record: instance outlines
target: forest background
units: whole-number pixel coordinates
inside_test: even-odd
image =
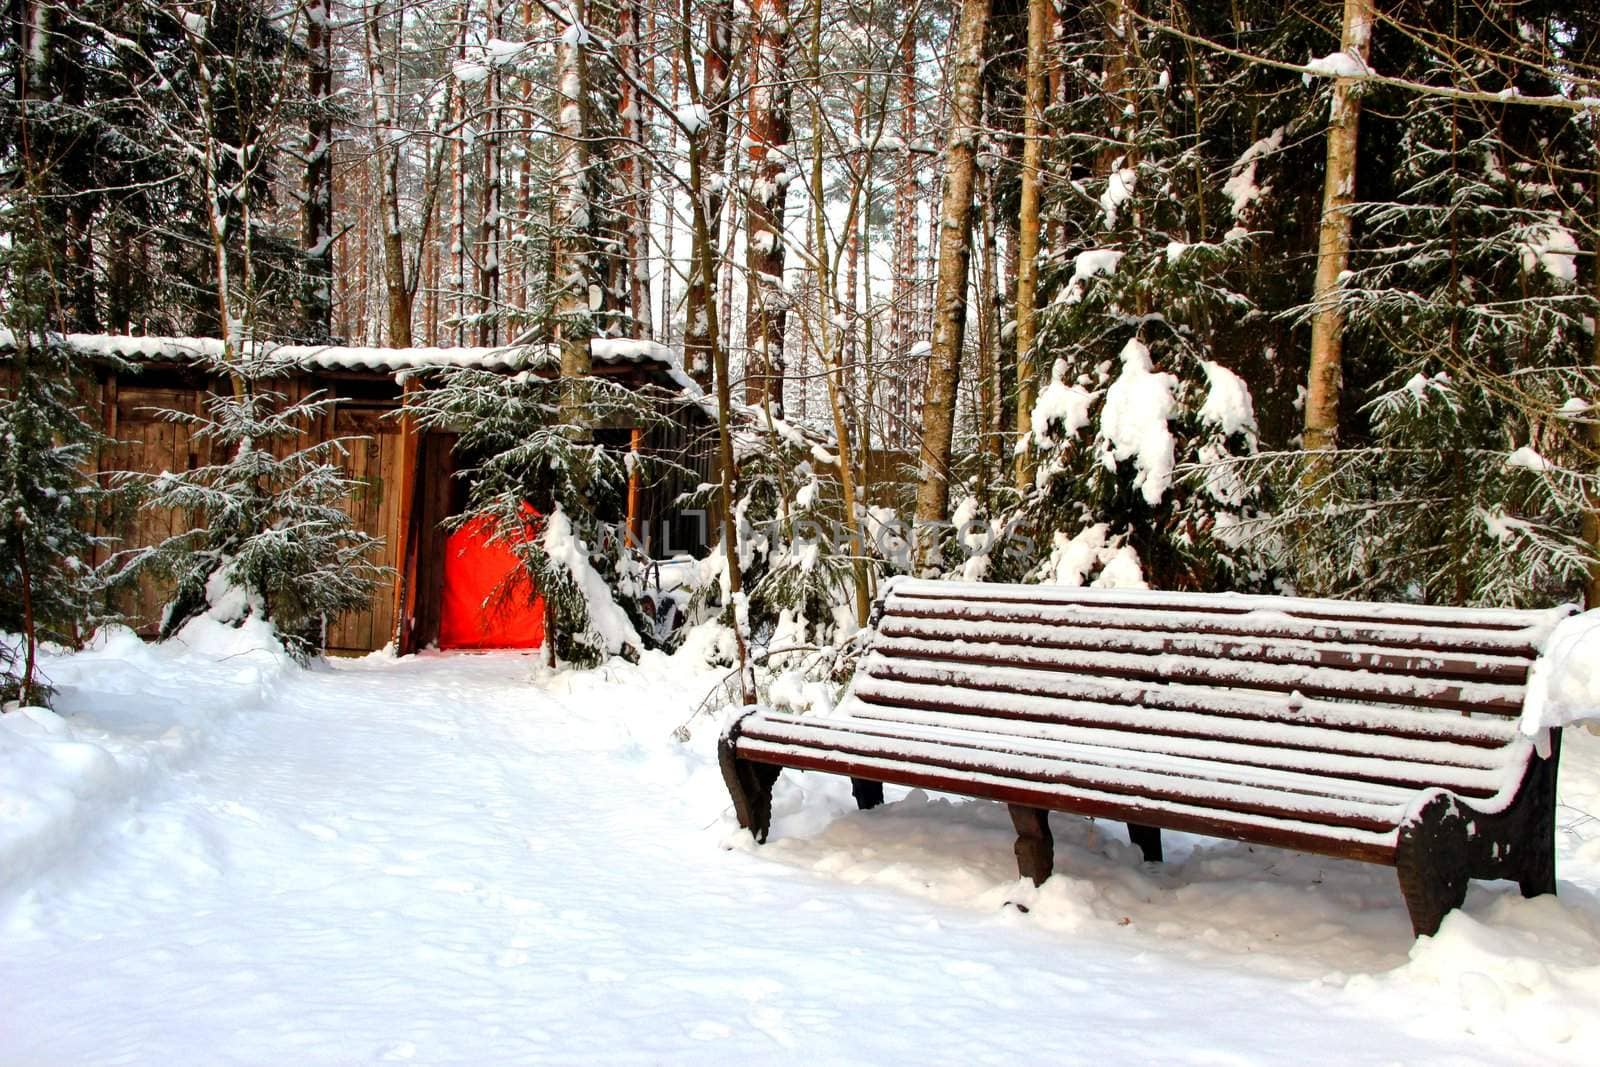
[[[96,444],[71,396],[51,388],[76,370],[57,334],[102,332],[222,337],[239,396],[261,342],[556,346],[563,383],[586,380],[591,336],[654,338],[681,352],[687,373],[719,401],[720,481],[704,491],[725,521],[703,600],[737,608],[739,641],[828,643],[863,621],[880,576],[902,568],[957,578],[1259,590],[1462,604],[1600,603],[1600,271],[1600,13],[1555,0],[1172,2],[725,0],[383,0],[9,1],[0,53],[0,300],[16,348],[4,414],[8,572],[4,629],[90,617],[96,584],[73,533],[83,455]],[[540,456],[517,455],[473,505],[489,512],[542,470],[626,477],[582,466],[582,433],[545,435]],[[504,385],[463,378],[431,402],[441,422],[509,408]],[[593,391],[563,389],[532,417],[571,428],[593,419]],[[591,545],[592,491],[556,494]],[[618,601],[632,596],[630,568],[594,558]],[[324,574],[360,555],[324,533]],[[361,591],[347,582],[301,614],[334,611]],[[554,551],[529,558],[547,587]]]

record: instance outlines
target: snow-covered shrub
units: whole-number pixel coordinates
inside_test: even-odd
[[[1018,524],[1034,551],[1026,578],[1058,584],[1208,589],[1256,587],[1263,579],[1233,534],[1238,525],[1256,514],[1260,496],[1238,466],[1257,446],[1251,394],[1241,378],[1220,364],[1169,345],[1174,370],[1157,368],[1146,345],[1135,336],[1123,345],[1115,368],[1103,362],[1069,382],[1068,361],[1057,359],[1034,412],[1032,445],[1040,458],[1034,489],[1021,503]]]
[[[739,433],[734,515],[742,587],[747,593],[752,640],[759,651],[799,646],[833,647],[856,629],[855,595],[858,572],[870,585],[884,569],[880,540],[869,535],[870,510],[857,505],[860,553],[853,550],[833,455],[781,422],[770,424],[758,413],[759,427],[748,427]],[[720,542],[708,558],[695,604],[702,616],[712,607],[727,613],[726,554]],[[713,503],[719,487],[703,485],[692,502],[707,506]]]
[[[297,438],[326,413],[332,399],[315,396],[295,401],[268,386],[274,376],[288,369],[276,364],[269,351],[247,344],[241,353],[215,361],[210,370],[222,380],[218,390],[206,396],[200,412],[168,410],[161,417],[186,426],[195,444],[209,451],[211,461],[188,471],[122,475],[147,508],[176,510],[191,517],[186,530],[151,546],[124,554],[118,575],[123,581],[151,572],[174,583],[159,629],[163,639],[173,636],[191,619],[203,614],[234,626],[254,617],[273,623],[289,651],[303,659],[321,650],[326,624],[343,613],[366,607],[384,571],[371,560],[379,541],[358,528],[342,505],[359,486],[338,466],[348,441],[334,439],[296,448]]]
[[[1038,334],[1032,354],[1036,403],[1018,440],[1036,476],[1018,499],[997,509],[1005,552],[991,553],[983,577],[1069,583],[1217,590],[1264,587],[1272,576],[1237,532],[1265,503],[1260,482],[1244,462],[1259,446],[1251,383],[1258,383],[1270,332],[1257,295],[1269,292],[1256,267],[1275,221],[1268,202],[1280,165],[1277,155],[1297,131],[1294,94],[1278,94],[1235,130],[1218,116],[1227,105],[1214,97],[1202,112],[1197,81],[1206,77],[1174,42],[1141,26],[1128,27],[1139,38],[1113,82],[1098,89],[1093,78],[1058,108],[1057,127],[1073,132],[1049,148],[1071,179],[1046,185],[1046,224],[1056,235],[1040,261]],[[1062,46],[1070,65],[1086,71],[1104,68],[1105,24],[1094,12],[1065,18]],[[1219,173],[1217,158],[1237,157]]]

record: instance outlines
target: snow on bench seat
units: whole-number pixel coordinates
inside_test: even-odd
[[[1395,865],[1418,933],[1431,932],[1464,892],[1466,877],[1514,877],[1528,893],[1553,891],[1554,750],[1545,758],[1516,727],[1528,674],[1543,642],[1567,611],[1472,610],[1290,598],[902,581],[891,583],[875,614],[875,632],[845,701],[824,717],[757,710],[738,719],[721,742],[723,768],[742,824],[763,841],[770,818],[770,787],[781,767],[849,774],[863,808],[880,802],[884,782],[954,792],[1008,803],[1019,832],[1017,853],[1023,873],[1043,881],[1052,863],[1048,810],[1124,820],[1149,859],[1160,858],[1160,826]]]

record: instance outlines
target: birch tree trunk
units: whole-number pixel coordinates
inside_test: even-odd
[[[924,394],[923,429],[919,460],[921,480],[916,497],[916,570],[921,571],[930,565],[936,538],[930,524],[945,521],[948,509],[951,453],[967,307],[967,283],[970,257],[976,150],[981,131],[980,82],[990,8],[990,0],[963,0],[953,64],[953,82],[944,192],[939,219],[938,263],[931,352]]]
[[[1327,159],[1311,326],[1312,335],[1303,431],[1303,448],[1313,452],[1334,450],[1337,445],[1342,369],[1343,313],[1339,306],[1340,277],[1347,267],[1352,229],[1350,206],[1354,203],[1360,105],[1358,84],[1348,78],[1335,79],[1327,136]],[[1373,0],[1344,0],[1342,48],[1366,66],[1370,51],[1370,37],[1375,14]],[[1324,459],[1306,466],[1307,485],[1316,493],[1315,484],[1325,478],[1329,465]]]
[[[1052,6],[1049,0],[1029,0],[1029,8],[1023,150],[1020,195],[1015,300],[1016,313],[1015,352],[1017,374],[1015,421],[1014,484],[1019,491],[1026,491],[1034,481],[1034,464],[1027,443],[1031,430],[1031,414],[1035,403],[1037,371],[1033,357],[1037,332],[1036,303],[1040,236],[1039,187],[1046,85],[1045,58]]]

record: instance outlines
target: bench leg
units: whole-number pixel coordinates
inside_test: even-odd
[[[1418,936],[1437,934],[1446,914],[1467,900],[1467,860],[1456,832],[1462,819],[1454,809],[1428,803],[1424,818],[1400,829],[1400,848],[1395,865],[1406,910],[1411,916],[1411,931]]]
[[[765,843],[770,828],[772,788],[782,769],[776,766],[754,763],[737,757],[734,752],[734,743],[738,734],[730,732],[718,744],[718,758],[723,777],[731,797],[739,825],[749,830],[757,843]]]
[[[852,792],[859,810],[870,810],[884,803],[883,783],[860,778],[851,778]]]
[[[1145,862],[1162,862],[1163,854],[1160,828],[1129,823],[1126,824],[1130,842],[1140,848]]]
[[[1050,878],[1053,868],[1053,838],[1048,825],[1048,814],[1047,810],[1015,805],[1008,805],[1011,818],[1018,835],[1014,848],[1020,876],[1030,878],[1036,886]]]

